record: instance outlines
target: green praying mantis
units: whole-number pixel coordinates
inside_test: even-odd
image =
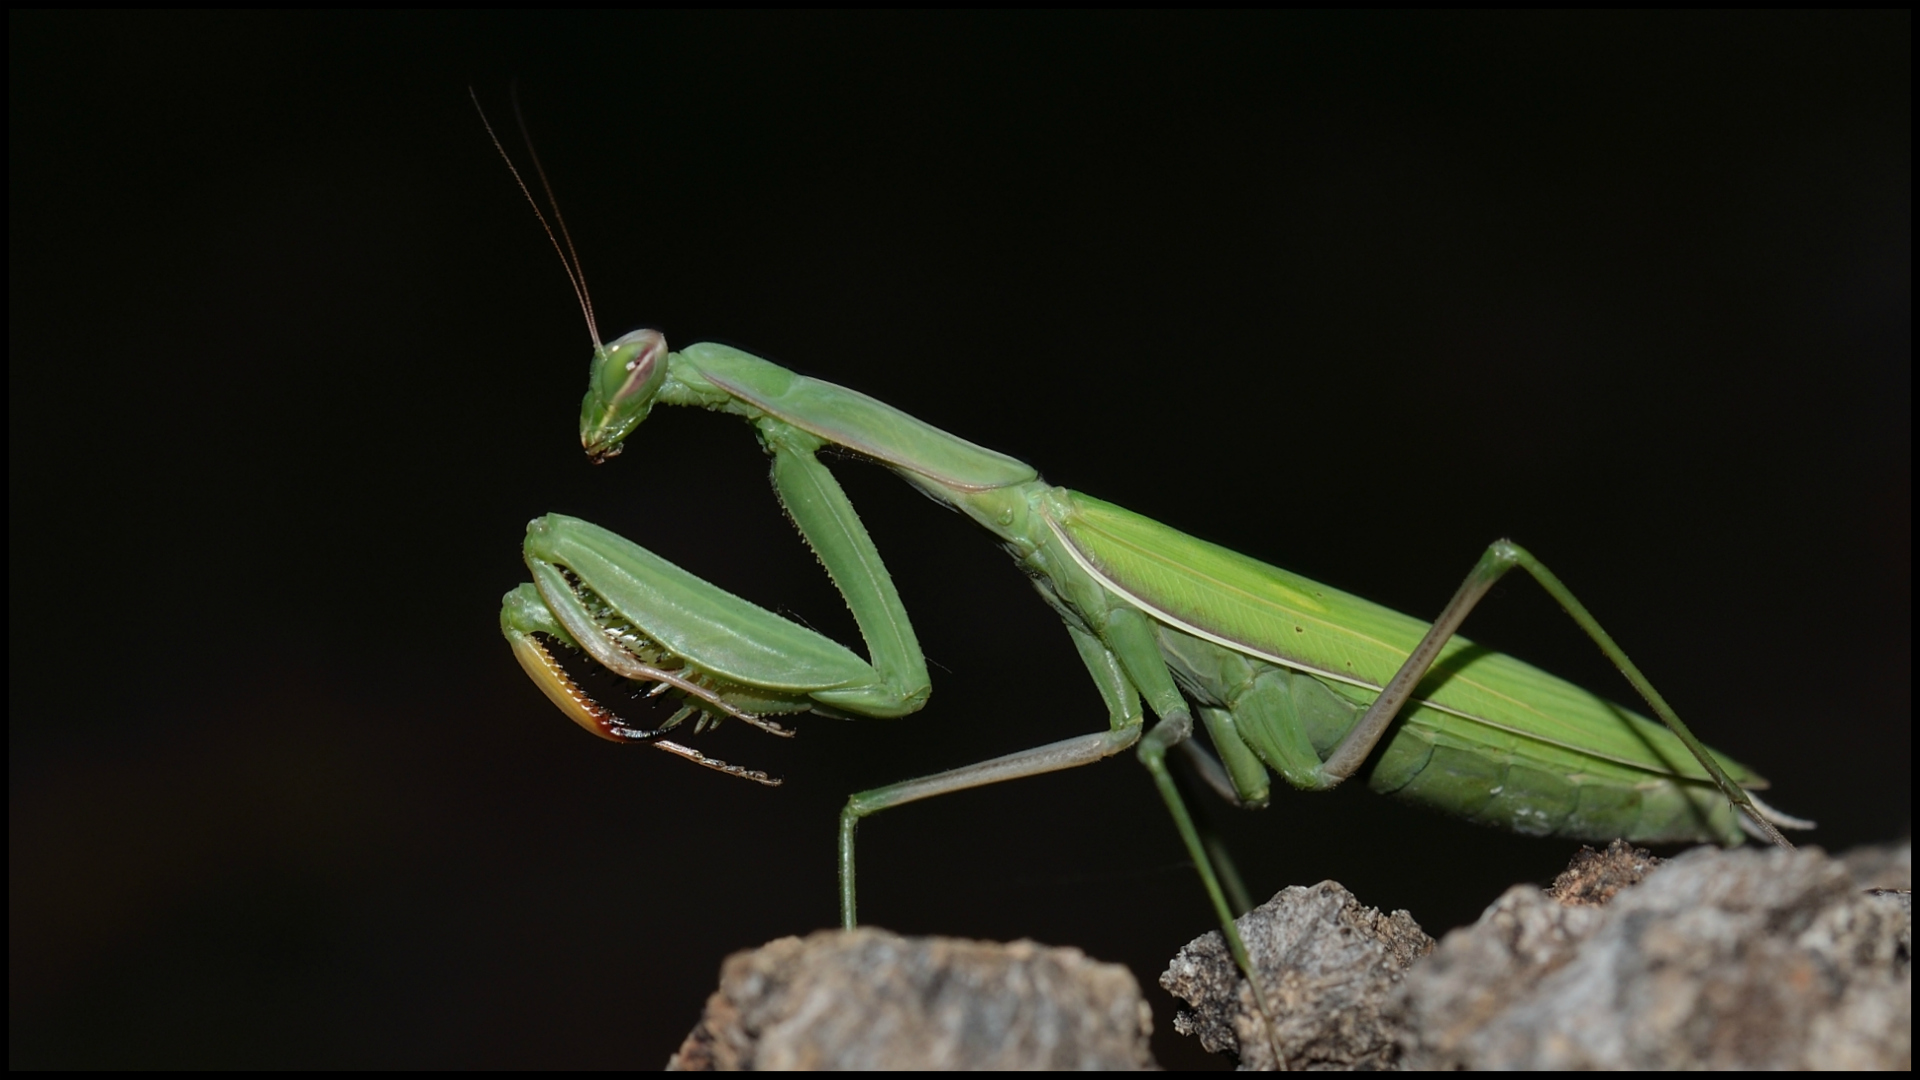
[[[857,925],[855,839],[859,821],[886,808],[966,789],[1086,765],[1131,750],[1149,772],[1208,894],[1232,954],[1261,997],[1233,918],[1247,899],[1196,828],[1166,762],[1170,751],[1187,755],[1206,784],[1239,807],[1265,806],[1273,772],[1299,789],[1326,790],[1362,772],[1373,791],[1523,834],[1600,840],[1741,842],[1748,834],[1790,847],[1778,829],[1812,827],[1759,801],[1762,777],[1698,741],[1589,612],[1537,558],[1507,539],[1490,545],[1435,621],[1418,620],[1194,537],[1092,496],[1046,483],[1034,467],[941,430],[873,398],[717,343],[674,350],[651,328],[602,344],[564,222],[546,229],[573,283],[595,345],[579,423],[583,448],[597,462],[616,456],[655,406],[698,407],[749,423],[769,457],[775,494],[851,609],[867,656],[703,580],[609,530],[555,513],[530,522],[523,549],[531,579],[505,595],[500,626],[522,668],[564,714],[601,739],[648,745],[732,776],[772,786],[769,775],[703,754],[687,739],[730,717],[777,736],[792,734],[777,718],[800,713],[881,719],[906,716],[927,705],[931,679],[905,605],[861,519],[820,454],[830,450],[874,461],[978,525],[999,543],[1062,622],[1108,711],[1104,730],[851,795],[839,820],[838,857],[841,923]],[[1519,566],[1557,600],[1635,687],[1660,723],[1457,634],[1462,622],[1497,580]],[[631,725],[584,690],[554,655],[558,643],[648,695],[673,697],[680,707],[656,726]],[[1206,729],[1212,754],[1194,742],[1196,724]]]

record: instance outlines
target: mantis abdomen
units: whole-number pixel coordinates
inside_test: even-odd
[[[1408,706],[1377,749],[1365,777],[1370,790],[1471,821],[1523,834],[1598,841],[1622,837],[1645,843],[1713,841],[1738,844],[1742,835],[1731,805],[1712,783],[1607,760],[1414,702]],[[1375,694],[1243,655],[1163,625],[1158,634],[1162,650],[1183,689],[1195,699],[1217,747],[1238,740],[1264,764],[1300,787],[1321,787],[1292,768],[1287,744],[1297,733],[1321,763],[1356,724]],[[1760,786],[1759,778],[1722,755],[1720,760],[1749,784]],[[1624,723],[1651,724],[1622,710]]]

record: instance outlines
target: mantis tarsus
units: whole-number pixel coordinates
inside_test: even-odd
[[[1300,789],[1327,789],[1364,770],[1374,790],[1516,832],[1577,838],[1739,843],[1747,832],[1786,847],[1776,826],[1807,826],[1758,802],[1761,777],[1699,743],[1572,593],[1530,553],[1505,539],[1490,545],[1436,621],[1427,624],[1185,534],[1090,496],[1047,484],[1031,466],[949,434],[859,392],[800,375],[731,347],[699,343],[673,353],[660,332],[643,329],[601,345],[575,257],[556,240],[596,341],[581,418],[582,447],[597,461],[613,457],[656,404],[699,407],[745,419],[769,455],[777,497],[850,606],[868,657],[693,576],[618,535],[579,519],[552,514],[530,523],[523,551],[533,580],[506,594],[500,624],[523,668],[566,715],[609,741],[644,743],[729,774],[772,785],[766,774],[711,758],[667,735],[732,717],[779,735],[789,731],[769,717],[806,712],[842,717],[901,717],[926,704],[931,681],[906,609],[865,526],[818,453],[829,448],[875,461],[991,533],[1062,620],[1108,711],[1105,730],[852,795],[841,816],[838,858],[842,924],[856,925],[854,834],[862,817],[918,799],[1091,763],[1132,748],[1148,770],[1202,879],[1237,963],[1253,978],[1220,872],[1189,815],[1165,760],[1178,747],[1213,788],[1241,807],[1265,806],[1271,769]],[[1456,634],[1463,620],[1498,578],[1522,567],[1560,603],[1644,697],[1661,724]],[[631,726],[584,692],[548,649],[557,641],[652,695],[672,695],[681,707],[655,728]],[[1217,758],[1192,742],[1196,720],[1205,727]]]

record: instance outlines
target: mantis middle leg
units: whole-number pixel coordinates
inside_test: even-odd
[[[859,820],[881,810],[940,795],[1089,764],[1111,756],[1133,745],[1140,738],[1143,722],[1140,698],[1114,655],[1096,636],[1069,624],[1070,634],[1109,711],[1108,731],[1063,740],[970,765],[853,794],[841,814],[838,852],[842,926],[851,931],[857,924],[855,835]]]
[[[1150,772],[1214,906],[1230,951],[1243,971],[1253,980],[1252,964],[1235,925],[1226,890],[1206,844],[1182,800],[1166,762],[1167,750],[1190,740],[1194,727],[1192,715],[1160,653],[1151,623],[1135,609],[1117,603],[1103,611],[1097,635],[1068,621],[1067,628],[1109,711],[1109,731],[1065,740],[972,765],[855,794],[842,812],[839,840],[839,859],[842,923],[847,930],[857,926],[855,834],[859,820],[883,809],[939,795],[1093,763],[1138,743],[1137,756]],[[1143,735],[1142,695],[1159,718]],[[1255,982],[1252,989],[1264,1015],[1266,1010],[1262,989]]]

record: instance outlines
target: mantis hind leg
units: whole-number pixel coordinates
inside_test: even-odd
[[[1757,806],[1747,791],[1731,779],[1710,751],[1694,735],[1606,631],[1557,576],[1519,545],[1503,539],[1491,544],[1432,626],[1364,715],[1328,756],[1321,771],[1331,784],[1347,778],[1359,768],[1439,656],[1440,651],[1495,582],[1516,566],[1527,571],[1563,608],[1625,676],[1668,729],[1685,745],[1716,785],[1753,825],[1752,831],[1782,848],[1793,847],[1776,828],[1776,821],[1791,826],[1805,826],[1780,814],[1773,820]]]

